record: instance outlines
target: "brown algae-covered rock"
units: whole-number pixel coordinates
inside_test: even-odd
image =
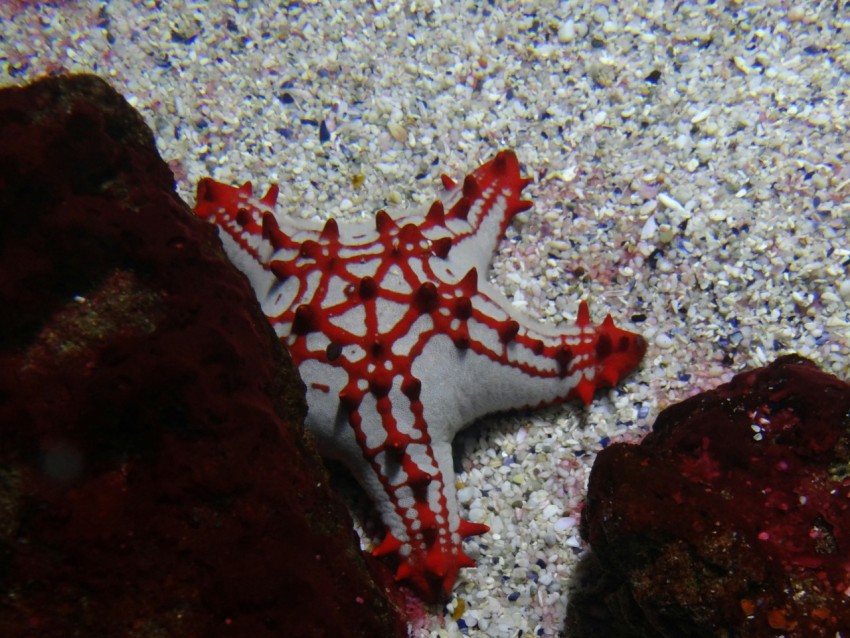
[[[652,431],[640,445],[616,444],[601,452],[593,467],[582,522],[582,535],[590,544],[601,579],[573,598],[570,619],[573,636],[598,635],[600,618],[606,617],[605,636],[738,636],[833,637],[850,628],[850,386],[799,356],[782,357],[767,367],[739,374],[729,383],[668,408],[660,414]]]
[[[303,431],[303,386],[261,311],[246,280],[226,261],[214,228],[195,218],[174,192],[173,176],[157,154],[151,133],[137,113],[104,82],[90,75],[46,79],[25,88],[0,89],[0,414],[0,636],[401,636],[405,625],[371,577],[355,540],[349,515],[327,487],[327,476]]]

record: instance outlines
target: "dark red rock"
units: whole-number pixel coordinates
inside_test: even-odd
[[[850,629],[850,385],[817,369],[813,363],[798,356],[785,356],[766,367],[737,375],[731,382],[670,407],[659,415],[653,430],[640,445],[615,444],[599,454],[592,470],[587,501],[582,518],[582,535],[592,546],[598,580],[573,598],[570,619],[572,636],[735,637],[834,637]]]
[[[276,636],[402,636],[405,628],[398,611],[372,579],[356,543],[349,514],[327,487],[328,477],[303,430],[303,386],[255,300],[247,281],[226,261],[214,228],[195,218],[175,193],[172,175],[155,150],[153,136],[137,113],[104,82],[88,75],[44,80],[25,88],[0,91],[0,401],[0,637],[107,636]]]

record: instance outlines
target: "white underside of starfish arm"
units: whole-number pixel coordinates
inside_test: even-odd
[[[219,236],[226,253],[231,262],[248,278],[255,292],[269,289],[279,284],[274,275],[257,260],[261,259],[263,263],[272,251],[271,247],[266,242],[256,241],[256,254],[252,254],[241,245],[223,228],[219,227]]]
[[[492,358],[469,349],[460,351],[448,336],[434,335],[425,346],[422,356],[413,364],[412,373],[422,381],[422,401],[425,419],[434,439],[451,441],[457,432],[482,416],[493,413],[554,402],[565,397],[581,378],[581,372],[562,378],[557,375],[531,376],[518,365],[496,365]],[[428,365],[434,361],[440,361],[439,366]]]
[[[478,288],[480,294],[473,299],[473,304],[477,306],[482,303],[490,304],[490,308],[499,308],[507,316],[516,321],[531,335],[548,341],[560,339],[566,332],[575,331],[572,325],[560,326],[550,323],[542,322],[534,317],[520,310],[509,301],[500,290],[487,281],[479,280]]]
[[[447,257],[448,261],[455,270],[462,275],[474,267],[481,273],[486,273],[489,269],[494,254],[502,235],[500,221],[505,214],[506,204],[505,197],[501,197],[493,213],[483,218],[480,226],[475,230],[474,234],[463,236],[455,242]]]
[[[305,423],[312,434],[319,450],[323,455],[339,460],[345,461],[347,456],[359,451],[359,445],[356,439],[354,430],[348,426],[348,418],[340,413],[338,395],[348,381],[348,375],[344,370],[315,360],[306,360],[299,365],[299,373],[305,384],[308,411]]]

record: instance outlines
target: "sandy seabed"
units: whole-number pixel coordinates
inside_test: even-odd
[[[47,73],[94,72],[109,80],[147,120],[187,202],[194,202],[194,186],[203,175],[227,182],[281,183],[280,210],[302,217],[356,219],[382,208],[423,207],[439,190],[441,172],[460,178],[503,148],[514,148],[533,183],[526,191],[536,205],[513,222],[495,260],[491,279],[515,304],[545,322],[573,321],[580,299],[588,299],[595,322],[610,312],[619,325],[642,333],[651,344],[643,364],[626,382],[584,410],[574,404],[540,412],[485,419],[458,440],[464,471],[458,478],[464,517],[490,525],[491,532],[466,544],[479,566],[464,570],[447,607],[415,624],[413,636],[556,636],[563,625],[570,579],[585,548],[578,535],[581,502],[595,452],[611,441],[638,441],[663,407],[786,353],[798,352],[839,377],[850,379],[850,112],[850,7],[841,2],[652,2],[630,9],[591,2],[384,2],[294,3],[287,7],[265,2],[7,2],[0,5],[0,86],[25,84]],[[365,546],[371,546],[379,529],[357,505]]]

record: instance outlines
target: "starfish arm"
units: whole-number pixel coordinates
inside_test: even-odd
[[[324,455],[344,462],[369,495],[386,529],[385,538],[374,551],[376,556],[395,555],[398,561],[397,580],[409,583],[427,600],[432,602],[449,596],[460,568],[474,565],[462,550],[462,542],[466,537],[487,532],[487,526],[461,519],[457,501],[450,439],[443,437],[437,423],[427,425],[423,418],[425,396],[420,395],[421,387],[409,372],[394,378],[387,392],[357,391],[356,384],[345,384],[339,369],[312,360],[302,364],[299,369],[307,386],[308,405],[312,406],[306,421]],[[299,349],[300,342],[295,342],[295,352]]]
[[[521,198],[522,190],[532,181],[521,176],[519,162],[513,151],[505,150],[500,152],[492,159],[465,177],[460,184],[443,175],[445,191],[431,206],[426,215],[410,215],[396,220],[400,226],[410,223],[416,224],[426,238],[441,246],[448,266],[457,273],[464,274],[474,267],[480,272],[486,272],[507,226],[516,214],[531,207],[532,203]]]
[[[432,429],[445,431],[440,435],[450,439],[461,429],[476,419],[487,414],[515,409],[540,407],[575,399],[589,405],[596,390],[613,386],[636,367],[646,349],[645,341],[639,335],[617,328],[609,317],[600,325],[591,324],[586,304],[582,303],[579,317],[574,325],[558,329],[544,324],[536,324],[531,318],[511,308],[506,300],[488,286],[478,284],[483,287],[472,299],[472,312],[467,320],[431,338],[414,364],[412,373],[422,381],[424,417]],[[431,368],[428,363],[440,362]]]

